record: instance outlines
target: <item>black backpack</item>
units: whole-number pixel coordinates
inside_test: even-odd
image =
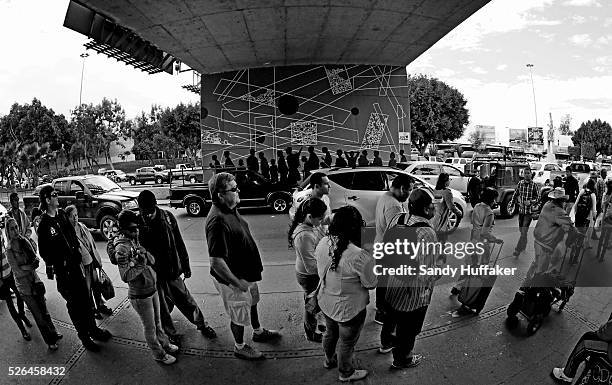
[[[576,221],[578,222],[586,220],[589,216],[589,213],[592,209],[592,199],[591,195],[592,193],[590,189],[585,189],[584,192],[580,198],[576,203]]]

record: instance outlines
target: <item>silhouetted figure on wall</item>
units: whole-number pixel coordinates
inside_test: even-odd
[[[340,149],[338,149],[336,153],[337,154],[337,158],[335,163],[335,167],[343,168],[348,166],[347,162],[343,157],[343,151]]]
[[[404,150],[402,149],[401,148],[399,152],[400,158],[400,162],[403,163],[407,162],[407,158],[404,153]]]
[[[250,149],[250,154],[247,158],[247,169],[250,171],[259,172],[259,163],[255,155],[255,151],[254,149]]]
[[[244,166],[244,162],[243,159],[239,159],[238,161],[238,165],[237,169],[240,170],[244,170],[247,168]]]
[[[302,155],[301,160],[303,164],[303,175],[302,179],[306,179],[310,174],[311,169],[310,168],[310,163],[309,159],[305,156],[303,156]]]
[[[363,167],[369,166],[369,162],[367,158],[367,150],[362,150],[362,152],[358,159],[358,166]]]
[[[324,155],[323,162],[325,168],[331,168],[332,164],[332,157],[327,147],[322,147],[322,151]]]
[[[223,155],[225,159],[225,164],[224,162],[225,167],[234,167],[234,163],[233,162],[230,158],[230,152],[228,151],[224,151]]]
[[[309,156],[308,159],[308,169],[311,170],[315,170],[319,169],[319,158],[316,154],[313,146],[309,146],[308,149]]]
[[[288,173],[288,167],[282,150],[278,150],[277,152],[277,156],[279,179],[282,184],[286,184],[287,183]]]
[[[396,159],[395,158],[395,153],[393,152],[390,153],[390,158],[388,164],[389,167],[396,167],[397,163]]]
[[[259,152],[259,161],[261,170],[261,174],[267,179],[270,179],[270,168],[267,160],[265,156],[264,152]]]
[[[274,158],[271,158],[270,161],[270,171],[269,169],[270,175],[270,182],[273,183],[278,183],[279,179],[279,169]]]
[[[383,163],[381,158],[380,157],[379,151],[374,150],[374,158],[372,162],[372,166],[383,166]]]
[[[220,168],[221,166],[221,165],[218,159],[216,154],[215,154],[213,155],[212,156],[212,160],[215,168]]]
[[[355,168],[357,165],[357,156],[355,152],[354,151],[350,151],[349,153],[344,152],[347,159],[348,165],[348,167]]]
[[[287,156],[288,174],[288,181],[289,185],[293,185],[297,183],[301,179],[299,170],[300,164],[300,158],[303,147],[300,147],[300,150],[296,153],[293,152],[291,147],[287,147],[286,152]]]

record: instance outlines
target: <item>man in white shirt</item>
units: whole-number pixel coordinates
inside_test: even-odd
[[[310,178],[310,184],[311,192],[298,201],[296,206],[292,206],[290,210],[290,218],[292,218],[301,204],[311,198],[317,198],[322,200],[327,206],[327,211],[325,212],[325,216],[321,226],[327,226],[331,221],[331,211],[330,200],[328,195],[330,190],[330,185],[328,177],[323,172],[314,172]]]

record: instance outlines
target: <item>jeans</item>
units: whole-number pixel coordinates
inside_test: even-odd
[[[145,338],[149,347],[151,350],[155,359],[163,359],[166,354],[164,348],[168,348],[169,344],[168,338],[163,329],[161,324],[160,307],[160,300],[158,294],[155,292],[152,296],[142,299],[138,299],[134,298],[130,299],[131,304],[138,314],[141,319],[144,329]]]
[[[315,274],[313,275],[308,275],[296,273],[297,280],[299,285],[303,288],[304,292],[304,299],[305,303],[307,298],[306,298],[308,294],[312,293],[317,287],[319,282],[319,276]],[[312,333],[316,332],[317,326],[317,319],[315,315],[305,311],[304,314],[304,328],[307,333]]]
[[[89,294],[85,278],[80,267],[71,267],[64,271],[57,271],[56,279],[58,291],[66,301],[67,310],[71,320],[76,329],[79,339],[84,340],[89,338],[91,333],[98,328],[94,318],[92,298]]]
[[[46,344],[51,345],[57,343],[57,332],[46,306],[46,301],[44,295],[23,295],[23,299],[33,316],[39,330]]]
[[[532,214],[520,214],[519,212],[518,222],[520,233],[520,237],[515,249],[514,254],[517,255],[524,251],[526,249],[528,232],[529,231],[529,227],[532,221]]]
[[[382,328],[396,328],[396,336],[393,351],[392,351],[394,362],[399,364],[406,363],[410,359],[417,335],[421,332],[422,326],[427,312],[428,306],[425,306],[409,312],[404,312],[393,309],[389,309],[388,315],[389,321],[386,321]]]
[[[594,344],[588,344],[592,347],[586,347],[585,341],[603,341],[597,336],[596,332],[586,332],[580,339],[569,356],[563,372],[567,377],[574,377],[580,364],[588,357],[594,355],[600,355],[602,358],[607,359],[608,355],[607,343],[603,344],[602,343],[600,348],[592,346]]]
[[[366,318],[366,308],[350,320],[345,322],[338,322],[325,315],[326,325],[326,331],[323,338],[323,346],[327,361],[331,363],[334,359],[337,354],[339,372],[344,377],[348,377],[352,375],[355,370],[353,363],[353,358],[354,348],[358,340]],[[336,355],[336,346],[338,348]]]
[[[160,305],[161,321],[167,335],[176,337],[177,333],[170,315],[175,305],[188,320],[200,329],[207,326],[205,319],[195,300],[190,293],[183,280],[179,277],[167,280],[158,279],[157,286]]]
[[[7,307],[11,316],[15,322],[22,334],[27,332],[23,323],[23,317],[25,317],[24,302],[18,290],[13,276],[9,275],[8,277],[2,280],[0,277],[0,287],[2,287],[3,295],[2,299],[6,300]],[[16,309],[11,296],[11,291],[15,294],[17,305]]]

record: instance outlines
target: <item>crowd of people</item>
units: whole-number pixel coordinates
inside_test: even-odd
[[[329,201],[330,183],[325,173],[315,172],[310,177],[311,194],[297,206],[288,233],[288,242],[295,252],[296,279],[304,294],[304,334],[309,342],[322,343],[325,369],[338,368],[339,381],[348,382],[366,378],[368,371],[354,366],[353,352],[365,322],[370,290],[376,290],[376,322],[381,324],[379,353],[392,353],[391,369],[405,369],[419,365],[424,357],[414,351],[415,341],[422,328],[438,276],[379,276],[375,274],[371,245],[362,243],[362,230],[365,224],[359,211],[351,205],[332,209]],[[5,230],[7,242],[2,241],[0,298],[6,301],[11,315],[26,340],[32,339],[27,330],[31,325],[23,309],[27,305],[49,349],[56,350],[62,336],[55,328],[45,304],[45,287],[36,272],[41,258],[45,261],[47,278],[55,280],[83,346],[94,353],[100,350],[99,342],[113,338],[110,332],[97,326],[95,319],[112,314],[101,296],[102,262],[89,231],[79,223],[75,206],[60,208],[56,191],[49,185],[40,190],[40,209],[33,211],[32,223],[21,208],[17,194],[11,196],[11,208]],[[147,343],[155,360],[165,364],[174,364],[179,347],[179,337],[171,317],[174,305],[207,339],[217,337],[184,282],[191,274],[189,255],[174,215],[158,206],[152,191],[144,190],[138,196],[139,212],[124,210],[118,216],[118,231],[107,243],[108,258],[118,266],[121,279],[128,284],[128,298],[141,321]],[[268,342],[282,337],[278,331],[264,328],[259,321],[260,283],[264,266],[247,221],[239,214],[240,190],[232,173],[218,172],[208,182],[213,205],[205,221],[205,234],[210,260],[210,274],[229,318],[235,357],[252,360],[265,358],[264,354],[245,340],[245,328],[251,327],[253,342]],[[608,253],[612,227],[612,182],[601,182],[605,175],[592,174],[585,186],[577,189],[569,169],[564,182],[557,179],[545,194],[546,201],[536,213],[540,191],[536,187],[527,168],[511,200],[519,209],[520,238],[513,254],[516,258],[527,248],[527,233],[532,220],[537,219],[534,234],[535,257],[526,278],[555,269],[567,247],[571,248],[571,263],[575,263],[581,248],[575,239],[587,239],[586,226],[596,239],[595,220],[601,230],[597,254],[600,260]],[[449,187],[449,175],[442,173],[434,190],[416,188],[408,175],[400,174],[394,178],[389,189],[376,203],[375,242],[385,241],[391,229],[411,228],[419,241],[445,243],[450,232],[449,216],[455,209]],[[487,244],[484,254],[471,256],[469,263],[474,266],[489,264],[493,244],[503,243],[494,233],[497,190],[483,185],[470,200],[473,207],[470,240]],[[420,250],[414,257],[417,264],[431,268],[445,265],[447,256],[433,249]],[[566,369],[555,368],[552,375],[564,381],[574,376],[576,359],[589,350],[583,347],[574,351]],[[297,177],[296,159],[301,155],[288,148],[282,165],[287,181]],[[263,167],[265,156],[252,153],[247,162],[248,167]],[[580,339],[610,341],[606,329]],[[452,316],[464,316],[481,310],[462,305]],[[451,295],[460,294],[465,283],[462,277],[451,290]]]

